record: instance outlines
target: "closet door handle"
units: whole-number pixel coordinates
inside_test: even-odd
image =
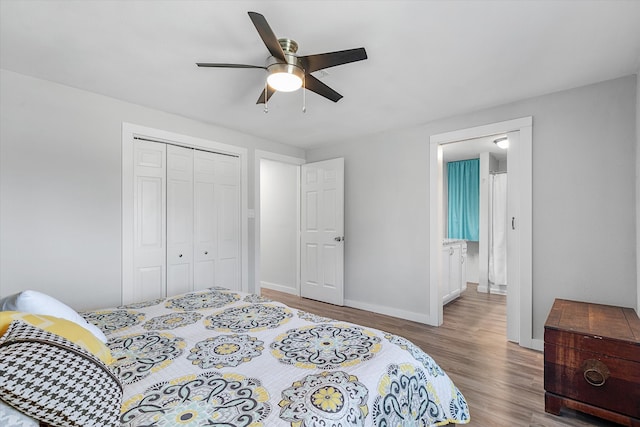
[[[512,217],[511,226],[512,226],[512,230],[515,230],[515,217]]]

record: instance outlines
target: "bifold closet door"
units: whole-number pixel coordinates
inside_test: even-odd
[[[235,157],[195,150],[194,156],[194,289],[202,289],[214,286],[222,286],[229,289],[240,290],[240,269],[239,258],[240,254],[239,203],[240,182],[239,159]]]
[[[182,147],[167,145],[167,206],[166,210],[167,224],[167,296],[191,291],[193,287],[194,241],[194,211],[193,207],[194,201],[193,193],[194,173],[194,150]]]
[[[146,141],[136,140],[134,146],[134,248],[133,252],[134,262],[134,288],[132,294],[133,301],[141,301],[165,296],[166,288],[166,218],[165,214],[166,198],[166,145]]]
[[[134,286],[133,297],[137,302],[217,286],[237,290],[241,289],[240,259],[240,158],[162,143],[136,140],[134,144],[134,271]]]
[[[240,158],[224,155],[217,155],[216,162],[216,181],[215,202],[217,209],[217,228],[218,232],[217,239],[218,249],[217,247],[218,262],[216,276],[216,285],[235,290],[241,290],[240,238],[241,234],[240,225]]]

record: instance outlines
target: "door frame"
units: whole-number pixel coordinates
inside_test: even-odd
[[[134,163],[133,154],[133,142],[135,138],[141,138],[152,141],[236,156],[240,159],[241,176],[240,213],[240,223],[241,291],[248,292],[248,284],[248,174],[247,164],[248,150],[245,148],[143,126],[122,122],[122,261],[122,289],[121,294],[122,304],[131,303],[134,280],[133,250],[134,246],[134,234],[133,213],[134,206],[133,193],[134,180],[133,167]]]
[[[269,160],[296,166],[298,167],[297,193],[300,198],[300,171],[301,165],[307,163],[305,159],[256,149],[254,153],[254,208],[253,212],[254,218],[254,270],[255,274],[254,293],[260,295],[261,285],[261,243],[260,239],[261,227],[260,205],[261,189],[260,170],[261,160]],[[296,253],[296,296],[300,296],[300,256],[301,252],[300,243],[300,200],[298,200],[297,207],[297,214],[298,222],[297,226]]]
[[[515,160],[515,165],[521,178],[519,207],[520,217],[518,222],[520,229],[520,286],[519,299],[516,303],[519,307],[520,319],[519,342],[521,346],[538,350],[543,350],[543,340],[533,338],[532,239],[532,116],[494,123],[439,134],[430,136],[429,162],[430,178],[430,258],[429,325],[440,326],[443,321],[443,309],[440,290],[441,276],[441,248],[442,240],[439,236],[443,236],[444,214],[439,207],[443,196],[443,162],[442,145],[449,143],[516,131],[520,131],[520,154],[517,159],[509,159],[510,163]]]

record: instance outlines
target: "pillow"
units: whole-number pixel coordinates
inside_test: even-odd
[[[111,364],[113,360],[111,353],[108,347],[87,330],[68,320],[50,316],[11,311],[4,311],[0,313],[0,335],[5,333],[12,321],[16,320],[20,320],[33,326],[63,337],[90,352],[106,364]]]
[[[16,311],[53,316],[65,319],[73,322],[83,327],[91,332],[101,341],[106,344],[107,339],[103,332],[96,326],[89,323],[70,307],[54,298],[48,295],[32,290],[28,290],[12,295],[0,300],[0,311]]]
[[[0,339],[0,375],[3,380],[0,384],[0,399],[21,412],[42,422],[56,426],[83,427],[99,427],[119,425],[119,420],[122,397],[122,387],[115,375],[97,358],[82,348],[59,336],[35,327],[21,321],[13,321],[4,335]]]
[[[40,427],[40,423],[33,418],[29,417],[10,406],[6,404],[0,400],[0,425],[10,427]]]

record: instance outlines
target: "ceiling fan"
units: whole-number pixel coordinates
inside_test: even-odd
[[[253,68],[266,70],[268,75],[265,87],[256,103],[259,104],[266,103],[276,91],[289,92],[294,91],[302,87],[318,94],[334,102],[339,101],[343,96],[316,78],[310,73],[335,66],[367,59],[365,48],[359,48],[319,54],[303,56],[297,56],[298,44],[293,40],[285,38],[277,39],[263,15],[255,12],[248,12],[249,16],[271,55],[268,59],[265,66],[223,63],[196,63],[198,67],[231,68]]]

